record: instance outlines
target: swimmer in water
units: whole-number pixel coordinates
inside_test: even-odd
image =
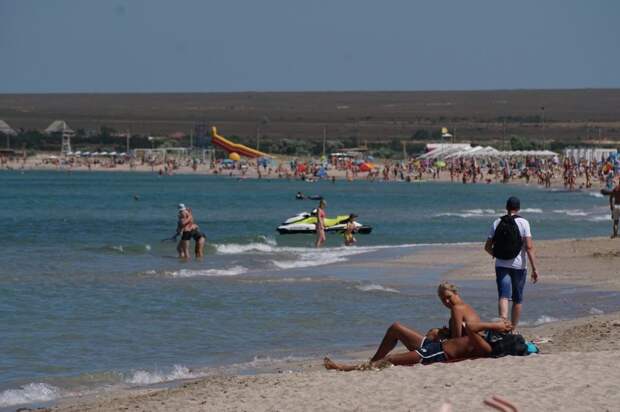
[[[356,239],[353,235],[356,230],[355,222],[355,218],[358,216],[354,214],[350,214],[349,218],[347,219],[344,234],[344,240],[345,246],[352,246],[356,243]]]
[[[189,247],[191,239],[193,238],[195,242],[195,258],[202,258],[204,255],[204,247],[206,239],[205,235],[199,231],[199,226],[195,224],[191,209],[186,207],[184,204],[178,204],[178,214],[177,231],[174,237],[181,235],[181,239],[177,246],[177,250],[181,259],[189,259]]]

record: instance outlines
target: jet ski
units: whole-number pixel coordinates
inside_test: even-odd
[[[284,221],[281,225],[277,227],[278,234],[291,234],[312,233],[316,233],[316,226],[317,218],[315,213],[303,212]],[[325,218],[326,232],[330,233],[331,232],[342,233],[345,229],[347,220],[349,219],[349,215],[340,215],[333,218]],[[363,234],[370,234],[372,230],[372,227],[361,224],[357,222],[353,222],[356,228],[356,233]]]

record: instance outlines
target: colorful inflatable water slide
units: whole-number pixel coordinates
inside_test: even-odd
[[[244,145],[235,143],[218,134],[216,127],[213,126],[211,136],[213,144],[223,149],[230,154],[235,153],[241,156],[250,158],[267,157],[272,157],[265,153],[249,147]]]

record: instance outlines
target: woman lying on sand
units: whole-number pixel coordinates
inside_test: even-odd
[[[377,351],[368,363],[360,365],[346,365],[337,363],[328,358],[324,359],[325,368],[346,371],[358,370],[389,365],[413,365],[418,363],[427,364],[438,362],[454,361],[489,356],[492,351],[491,345],[478,333],[487,330],[503,333],[510,331],[512,327],[509,321],[492,322],[481,322],[479,317],[472,307],[463,302],[459,295],[455,286],[448,283],[441,283],[438,288],[438,295],[443,304],[451,310],[450,328],[432,329],[425,335],[396,322],[389,327]],[[407,348],[410,352],[389,355],[399,341]]]

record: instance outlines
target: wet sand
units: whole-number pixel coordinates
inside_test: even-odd
[[[481,411],[493,410],[482,402],[491,395],[498,395],[510,401],[522,411],[564,410],[569,411],[594,411],[617,410],[620,399],[617,383],[620,379],[620,371],[616,366],[620,361],[620,313],[610,313],[519,329],[526,337],[542,339],[541,354],[527,357],[509,357],[498,359],[481,359],[455,363],[408,367],[394,367],[378,371],[359,371],[346,373],[324,370],[321,358],[297,366],[291,370],[247,376],[216,376],[185,382],[168,389],[154,388],[125,390],[88,397],[61,400],[52,411],[169,411],[174,410],[195,411],[388,410],[402,411],[417,410],[439,410],[443,403],[449,403],[455,411]],[[620,290],[620,240],[594,238],[579,240],[535,241],[539,259],[540,282],[555,282],[588,285],[601,290]],[[492,262],[481,249],[483,245],[459,245],[451,248],[438,248],[391,261],[389,265],[430,267],[437,262],[459,266],[446,275],[450,279],[492,279]],[[357,361],[365,361],[371,353],[364,352],[351,355]]]

